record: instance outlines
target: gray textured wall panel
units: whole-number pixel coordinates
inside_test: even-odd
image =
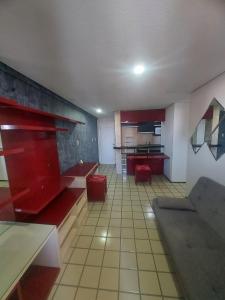
[[[97,118],[88,113],[47,89],[28,78],[4,64],[0,62],[0,95],[17,100],[21,104],[46,111],[65,116],[81,121],[85,122],[85,125],[78,125],[76,126],[68,122],[61,121],[57,121],[57,126],[69,128],[69,131],[64,133],[60,132],[57,133],[57,141],[60,164],[60,167],[62,172],[66,170],[82,159],[84,161],[98,161],[97,123]],[[76,140],[79,140],[79,147],[77,144]]]

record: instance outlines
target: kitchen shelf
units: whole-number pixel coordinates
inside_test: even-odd
[[[47,177],[36,181],[28,194],[21,198],[17,201],[14,201],[14,208],[16,213],[38,214],[56,197],[68,186],[69,186],[73,179],[69,177],[64,177],[62,176],[57,178]]]
[[[24,148],[20,148],[8,149],[1,149],[0,147],[0,156],[7,156],[16,154],[24,152]]]
[[[68,129],[66,128],[52,127],[44,126],[26,125],[13,125],[8,124],[6,125],[0,125],[0,130],[22,130],[39,131],[49,131],[53,132],[60,131],[68,131]]]
[[[114,146],[113,148],[118,150],[121,149],[121,150],[126,149],[150,149],[159,148],[163,148],[164,146],[165,145],[155,144],[150,144],[150,145],[130,146]]]

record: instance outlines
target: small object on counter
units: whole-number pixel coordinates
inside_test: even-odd
[[[83,160],[80,160],[80,164],[83,164]]]

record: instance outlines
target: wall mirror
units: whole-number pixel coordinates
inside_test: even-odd
[[[191,144],[194,152],[197,153],[205,142],[209,145],[214,145],[215,139],[213,142],[212,139],[213,133],[216,129],[219,123],[219,117],[220,113],[224,112],[224,109],[222,105],[215,99],[213,99],[204,115],[203,116],[196,127],[194,132],[191,138]],[[215,152],[215,148],[213,151]]]
[[[210,134],[212,131],[212,120],[213,110],[214,100],[213,100],[210,105],[209,107],[196,127],[194,132],[191,138],[191,144],[194,152],[197,153],[205,142],[209,139]]]
[[[213,129],[206,142],[207,142],[209,148],[215,159],[218,160],[225,152],[225,111],[222,105],[215,99],[213,101],[214,103],[212,117],[212,129]]]

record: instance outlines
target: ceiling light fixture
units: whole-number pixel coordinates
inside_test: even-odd
[[[133,73],[137,76],[138,76],[142,75],[145,71],[145,66],[142,64],[139,64],[135,65],[133,69]]]
[[[96,111],[98,113],[102,113],[102,109],[101,108],[97,108]]]

